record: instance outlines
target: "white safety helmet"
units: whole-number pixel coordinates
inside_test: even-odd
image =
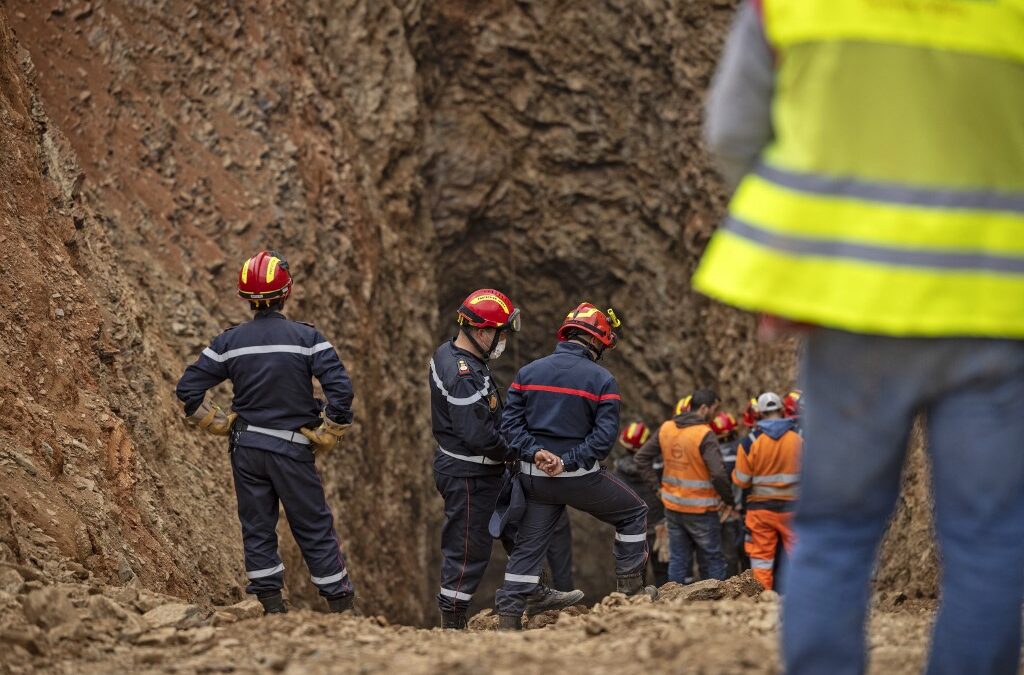
[[[757,402],[757,410],[762,414],[770,412],[783,410],[783,402],[780,396],[773,392],[765,392],[758,397]]]

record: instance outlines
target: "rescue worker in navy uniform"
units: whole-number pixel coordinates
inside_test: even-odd
[[[348,375],[332,344],[311,325],[288,320],[281,313],[293,286],[287,262],[279,253],[263,251],[246,261],[239,274],[238,292],[254,311],[254,319],[220,334],[183,373],[175,391],[189,420],[213,435],[231,436],[229,448],[243,538],[248,593],[255,594],[268,614],[288,611],[282,597],[284,566],[278,552],[277,528],[280,502],[284,505],[290,527],[316,585],[333,613],[351,610],[355,595],[314,459],[331,451],[352,423],[353,390]],[[230,378],[234,389],[230,414],[206,398],[207,390]],[[318,379],[327,399],[326,407],[313,396],[312,376]]]
[[[439,346],[429,364],[433,434],[438,444],[434,459],[435,484],[445,502],[445,520],[442,530],[441,588],[437,597],[443,628],[460,629],[466,627],[466,611],[490,560],[493,541],[488,526],[501,486],[509,451],[499,433],[503,403],[486,362],[498,358],[504,351],[509,333],[520,329],[520,312],[506,295],[493,289],[480,289],[470,294],[458,309],[459,335]],[[563,593],[542,587],[530,600],[530,612],[537,612],[575,602],[582,598],[582,592]],[[501,536],[506,552],[511,552],[515,538],[514,530],[508,528]],[[571,552],[567,517],[561,526],[568,543],[561,547]]]
[[[520,461],[519,481],[525,494],[525,510],[520,520],[516,545],[508,562],[502,588],[495,595],[501,630],[522,630],[522,615],[526,602],[539,583],[542,564],[552,534],[568,505],[616,526],[614,546],[617,590],[631,596],[644,591],[643,575],[647,562],[647,507],[642,499],[598,463],[610,453],[618,435],[620,395],[614,377],[597,363],[606,349],[613,348],[618,340],[612,329],[620,324],[610,309],[607,315],[588,303],[582,303],[567,316],[557,334],[560,343],[553,354],[523,366],[511,386],[501,428],[503,436]]]

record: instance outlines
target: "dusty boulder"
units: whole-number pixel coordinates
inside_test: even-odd
[[[199,625],[206,617],[204,612],[199,606],[181,603],[170,603],[155,608],[143,614],[143,619],[150,628],[156,629],[170,627],[178,629],[189,628]]]
[[[79,624],[78,614],[68,597],[61,589],[52,586],[32,591],[25,599],[23,606],[23,611],[28,622],[46,630],[52,630],[60,626]]]

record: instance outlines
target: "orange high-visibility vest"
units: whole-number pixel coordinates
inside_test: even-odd
[[[665,508],[678,512],[689,513],[702,513],[718,510],[719,498],[710,480],[710,474],[700,451],[701,442],[711,430],[707,424],[701,424],[680,428],[671,420],[664,423],[659,430],[659,442],[664,462],[664,471],[661,484],[661,498]]]
[[[800,474],[800,459],[802,448],[802,439],[796,432],[789,430],[778,441],[765,433],[758,436],[747,453],[741,446],[738,450],[736,466],[733,475],[733,482],[745,489],[750,487],[749,502],[776,500],[796,500]]]

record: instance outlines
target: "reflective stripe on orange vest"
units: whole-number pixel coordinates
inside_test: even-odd
[[[710,426],[702,424],[680,428],[671,420],[662,425],[659,431],[659,442],[664,462],[664,471],[661,484],[661,499],[666,509],[686,513],[701,513],[718,510],[720,500],[710,480],[710,474],[700,452],[701,441],[711,432]]]

